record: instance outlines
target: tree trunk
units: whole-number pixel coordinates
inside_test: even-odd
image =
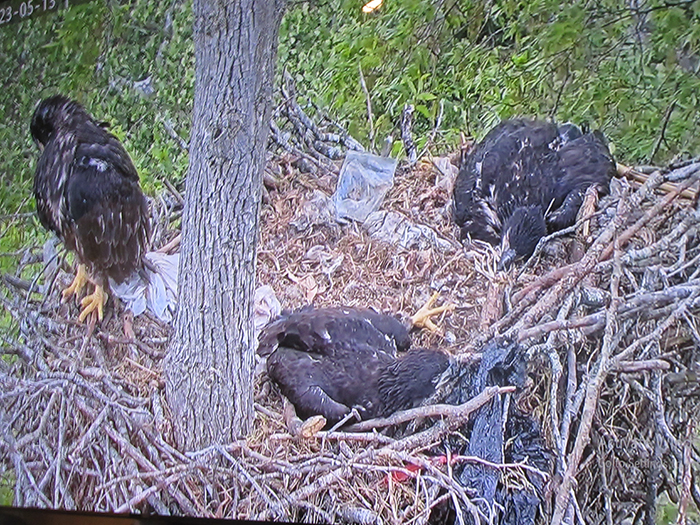
[[[271,94],[283,0],[194,0],[195,90],[189,169],[182,229],[183,235],[179,274],[179,302],[174,337],[165,364],[166,392],[178,445],[187,450],[228,442],[249,432],[253,417],[252,385],[255,347],[253,339],[252,308],[261,183],[271,111]]]

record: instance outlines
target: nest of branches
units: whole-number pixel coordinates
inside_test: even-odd
[[[695,322],[700,303],[700,212],[685,192],[698,186],[700,163],[635,176],[643,182],[618,179],[594,216],[584,218],[568,232],[546,239],[529,262],[507,274],[497,272],[494,254],[488,246],[461,244],[450,214],[450,180],[455,171],[443,157],[400,166],[382,208],[434,233],[399,248],[358,223],[339,225],[326,208],[341,166],[330,147],[342,151],[356,144],[340,126],[314,108],[303,108],[286,92],[273,124],[258,254],[257,283],[272,286],[284,309],[307,305],[359,305],[404,315],[412,314],[438,289],[441,301],[457,305],[439,320],[440,333],[415,333],[415,345],[434,346],[465,359],[477,355],[486,342],[499,335],[519,340],[530,356],[530,381],[517,400],[540,425],[554,459],[540,513],[541,522],[632,523],[653,522],[659,494],[665,493],[685,518],[700,501],[696,480],[699,466],[700,336]],[[196,451],[177,450],[163,389],[162,369],[171,330],[146,314],[132,320],[117,304],[94,330],[74,322],[78,307],[60,302],[60,286],[70,279],[64,264],[46,264],[41,247],[26,250],[17,274],[3,276],[0,302],[14,323],[2,332],[0,367],[0,454],[3,483],[14,486],[15,505],[80,510],[351,523],[427,523],[446,508],[456,521],[468,522],[473,496],[453,475],[454,463],[433,457],[453,438],[463,439],[471,414],[505,390],[491,387],[464,405],[427,407],[354,432],[339,430],[300,434],[280,394],[263,373],[257,376],[254,390],[256,415],[251,434],[235,442]],[[182,201],[175,190],[158,202],[158,246],[174,247],[172,225]],[[497,465],[504,484],[522,474],[528,465]],[[22,278],[29,273],[40,275],[33,283]]]

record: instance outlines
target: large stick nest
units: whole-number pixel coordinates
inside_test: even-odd
[[[509,274],[495,272],[495,254],[486,246],[458,243],[458,232],[450,217],[450,167],[444,158],[401,166],[382,208],[435,233],[402,248],[375,238],[360,224],[339,225],[324,207],[335,186],[340,163],[334,154],[356,144],[339,126],[317,112],[309,118],[289,95],[276,114],[261,222],[257,272],[259,284],[271,284],[285,309],[306,305],[360,305],[407,316],[421,306],[435,289],[457,309],[439,320],[441,334],[417,333],[415,344],[438,347],[452,354],[477,354],[486,341],[500,334],[520,340],[531,358],[530,383],[518,401],[540,424],[556,459],[542,510],[542,522],[574,511],[585,523],[618,523],[654,515],[657,495],[665,493],[685,517],[700,500],[697,486],[700,343],[696,317],[700,303],[700,210],[679,192],[697,187],[700,163],[652,173],[641,183],[617,179],[588,226],[582,220],[570,233],[548,239],[532,260]],[[289,434],[281,395],[262,373],[255,383],[256,418],[250,435],[233,443],[185,453],[175,447],[163,389],[162,366],[170,330],[147,315],[131,320],[118,305],[93,333],[76,322],[77,306],[60,302],[60,288],[71,279],[64,266],[34,247],[22,254],[17,274],[3,277],[1,301],[15,328],[3,328],[0,365],[0,453],[4,482],[14,485],[14,505],[84,510],[359,523],[427,523],[433,509],[446,505],[472,509],[469,493],[452,477],[452,466],[430,460],[450,435],[460,437],[470,408],[456,418],[425,420],[415,433],[320,432],[308,438]],[[173,238],[172,221],[180,207],[179,199],[165,196],[154,202],[157,247]],[[518,465],[502,467],[504,483],[523,470]],[[22,277],[40,273],[35,283]]]

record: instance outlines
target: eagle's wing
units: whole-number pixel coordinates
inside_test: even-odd
[[[591,186],[596,186],[601,193],[607,193],[610,181],[616,173],[616,165],[601,133],[594,132],[582,136],[564,145],[558,153],[559,160],[558,165],[559,174],[555,184],[555,210],[546,218],[551,230],[557,230],[565,228],[574,223],[586,191]]]
[[[526,186],[533,184],[533,174],[537,169],[532,160],[548,152],[550,143],[558,136],[556,126],[548,123],[515,119],[504,121],[495,126],[463,160],[454,186],[455,220],[462,230],[462,237],[467,235],[495,245],[500,242],[503,225],[518,206],[539,204],[540,188],[535,191],[527,191]]]
[[[37,164],[33,187],[39,220],[44,227],[52,231],[60,238],[65,241],[64,236],[64,226],[61,219],[61,211],[64,192],[72,169],[73,153],[75,146],[75,137],[71,134],[63,137],[61,141],[52,141],[47,144]],[[72,245],[67,247],[72,250]]]
[[[139,186],[136,170],[128,155],[117,139],[100,128],[93,126],[96,140],[80,142],[76,149],[70,176],[65,189],[63,220],[73,225],[75,248],[81,260],[97,271],[121,282],[140,266],[147,247],[149,231],[148,204]]]
[[[262,356],[270,355],[278,346],[331,357],[340,351],[351,351],[361,345],[365,345],[383,353],[393,356],[397,350],[406,350],[410,344],[408,330],[394,317],[367,310],[344,307],[336,308],[306,308],[286,314],[269,324],[261,333],[258,354]]]
[[[72,295],[79,296],[89,272],[95,283],[95,292],[82,300],[81,321],[95,309],[100,320],[107,297],[105,289],[108,277],[120,284],[143,264],[150,231],[147,201],[140,188],[138,174],[128,154],[119,141],[91,117],[80,104],[59,94],[41,101],[35,110],[30,126],[32,137],[43,150],[37,165],[34,182],[34,190],[39,218],[43,225],[57,234],[63,241],[67,249],[77,252],[80,265],[74,281],[63,293],[64,299]]]
[[[361,344],[353,348],[338,347],[333,356],[315,354],[281,346],[267,358],[267,374],[280,387],[281,393],[294,404],[299,416],[305,418],[318,414],[324,416],[331,424],[341,419],[354,407],[358,409],[363,418],[375,416],[382,405],[380,401],[377,385],[380,374],[392,362],[394,358],[367,345]]]

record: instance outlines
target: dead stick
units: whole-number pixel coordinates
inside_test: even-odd
[[[414,106],[410,104],[406,104],[403,109],[401,123],[401,136],[406,152],[409,164],[414,165],[417,159],[417,152],[415,144],[412,137],[412,130]]]
[[[268,511],[271,516],[281,516],[285,507],[293,504],[297,501],[308,499],[319,492],[345,479],[348,467],[344,466],[333,470],[301,488],[296,490],[285,496],[280,503],[272,507]],[[460,416],[449,420],[444,420],[428,430],[408,437],[386,446],[393,450],[412,450],[442,437],[463,424],[467,418],[467,412],[463,412]],[[493,397],[501,392],[501,387],[489,387],[463,405],[472,404],[471,413],[490,401]],[[367,449],[354,460],[357,462],[377,453],[376,449]],[[504,387],[510,390],[513,387]]]
[[[560,428],[558,416],[559,389],[560,379],[563,373],[563,369],[558,351],[555,349],[556,337],[556,333],[551,333],[547,339],[543,346],[549,358],[552,375],[550,386],[550,405],[549,409],[553,435],[555,443],[560,443]],[[569,315],[574,303],[574,294],[570,294],[564,301],[562,306],[557,314],[557,321],[563,321]],[[559,450],[559,457],[562,457],[563,452]]]
[[[652,163],[654,157],[658,151],[665,137],[665,133],[670,117],[672,113],[675,108],[677,101],[674,99],[668,107],[663,118],[662,126],[658,137],[652,151],[649,156],[647,163],[650,164]]]
[[[463,418],[473,412],[475,403],[479,397],[478,396],[461,405],[438,404],[419,407],[398,412],[389,417],[383,418],[377,418],[356,423],[345,428],[349,432],[363,432],[378,428],[401,424],[419,418],[434,417],[457,418]],[[516,387],[499,387],[498,394],[514,392]]]
[[[532,338],[537,338],[547,333],[554,331],[568,330],[586,327],[594,325],[600,322],[604,317],[604,313],[600,312],[577,319],[569,319],[557,320],[540,324],[528,329],[523,330],[519,332],[517,338],[519,342]]]
[[[144,501],[150,496],[154,494],[163,487],[170,486],[180,479],[187,475],[187,472],[183,472],[174,474],[166,478],[154,485],[144,490],[131,498],[125,503],[113,511],[116,514],[126,513]]]
[[[381,434],[373,433],[347,432],[340,432],[336,431],[332,433],[324,431],[320,431],[306,439],[322,439],[340,441],[362,442],[369,443],[375,443],[381,445],[392,444],[395,440],[387,436]],[[295,440],[298,438],[288,433],[277,433],[269,436],[269,441],[286,441]]]
[[[9,274],[3,274],[2,277],[7,284],[19,289],[27,291],[31,291],[38,294],[43,295],[39,290],[33,289],[32,283],[23,279],[14,276]]]
[[[653,371],[651,370],[659,371],[668,370],[672,367],[669,362],[659,359],[650,359],[652,360],[629,361],[621,361],[617,363],[613,369],[614,371],[622,373],[635,373],[645,371]]]
[[[374,151],[375,129],[374,131],[373,114],[370,94],[366,84],[362,69],[361,64],[358,64],[359,75],[361,87],[365,95],[367,108],[368,118],[370,129],[370,148]]]
[[[121,456],[123,459],[125,451],[141,468],[153,471],[159,469],[144,456],[141,451],[132,445],[108,423],[105,428],[110,438],[118,444],[122,450]],[[197,504],[197,502],[187,498],[185,494],[175,484],[164,482],[158,484],[159,489],[165,488],[168,492],[179,504],[185,514],[194,515],[198,513],[192,503]]]
[[[173,123],[170,119],[164,118],[160,120],[164,128],[173,140],[185,151],[189,151],[189,146],[188,142],[183,139],[175,129]]]
[[[515,294],[512,299],[513,304],[519,304],[529,296],[533,292],[535,292],[540,289],[549,287],[558,282],[579,264],[577,263],[567,265],[557,268],[551,271],[536,281],[525,287]]]
[[[63,484],[61,480],[61,467],[63,459],[65,455],[64,445],[65,423],[64,419],[66,407],[65,395],[61,395],[61,406],[59,411],[58,440],[56,448],[56,453],[54,481],[54,508],[60,508],[61,504],[59,498]]]
[[[692,420],[686,430],[686,438],[683,447],[683,471],[681,496],[679,504],[678,517],[677,523],[680,525],[685,525],[689,522],[687,514],[691,496],[692,472],[692,461],[691,457],[692,443],[695,425]]]
[[[34,431],[20,438],[15,442],[15,446],[18,450],[24,448],[26,445],[37,441],[40,435],[44,433],[49,416],[53,414],[53,410],[58,399],[59,390],[52,393],[46,408],[43,413],[38,426]]]
[[[578,412],[580,405],[576,403],[577,383],[577,365],[576,354],[573,345],[569,345],[567,353],[567,384],[566,395],[562,417],[558,433],[559,438],[557,442],[558,448],[558,460],[556,468],[557,475],[563,476],[565,467],[565,457],[568,439],[568,434],[569,426],[574,414]]]
[[[645,183],[650,176],[650,175],[640,172],[631,167],[630,167],[617,163],[617,172],[619,176],[623,177],[636,182]],[[677,184],[670,182],[665,182],[658,186],[659,190],[665,193],[669,193],[677,188]],[[684,189],[680,194],[681,197],[689,199],[695,199],[698,191],[694,189]]]
[[[471,463],[482,465],[498,470],[505,470],[520,469],[531,472],[539,476],[545,481],[551,478],[550,474],[525,463],[495,463],[477,456],[471,456],[455,455],[450,458],[451,465],[462,462]]]
[[[164,176],[160,178],[160,179],[173,196],[177,201],[180,206],[184,206],[185,202],[183,197],[180,193],[168,179]]]
[[[696,477],[693,473],[691,468],[691,474],[692,478],[691,483],[691,493],[694,501],[697,508],[700,508],[700,483],[698,483]]]
[[[103,425],[103,429],[112,441],[120,447],[122,461],[125,455],[129,456],[143,469],[149,471],[158,471],[159,469],[150,461],[135,447],[113,427],[111,422],[107,422],[107,424]],[[194,514],[195,510],[182,492],[173,485],[169,484],[162,484],[161,487],[166,487],[171,495],[176,499],[186,513]],[[126,503],[119,508],[122,508],[131,503]],[[147,498],[151,494],[150,492],[143,497]],[[78,403],[79,408],[82,403]],[[120,512],[126,512],[127,509]],[[83,408],[88,409],[85,405]]]
[[[590,431],[598,403],[599,395],[609,369],[608,364],[613,348],[614,332],[617,325],[617,310],[620,302],[619,291],[619,285],[622,272],[619,251],[620,244],[616,240],[614,244],[615,250],[615,265],[611,279],[611,290],[612,300],[606,316],[606,326],[600,356],[597,363],[597,370],[587,385],[583,410],[573,450],[567,458],[567,466],[562,480],[556,493],[554,510],[551,525],[561,525],[563,519],[569,504],[569,499],[574,478],[578,471],[583,452],[590,440]]]
[[[665,331],[670,327],[683,315],[687,312],[689,307],[700,294],[700,289],[698,289],[680,303],[672,313],[661,325],[657,326],[653,332],[641,338],[637,339],[629,346],[615,357],[610,364],[611,368],[616,368],[619,362],[626,360],[640,347],[652,341],[658,340]]]
[[[618,239],[621,247],[625,245],[629,239],[633,236],[648,222],[662,210],[667,208],[668,205],[679,196],[682,191],[698,181],[700,177],[700,165],[695,173],[679,185],[660,202],[658,202],[651,208],[632,226],[623,232]],[[603,261],[609,258],[613,249],[611,244],[603,253],[600,260]]]
[[[414,450],[431,444],[442,439],[448,434],[466,423],[472,413],[487,403],[494,397],[503,393],[509,393],[514,391],[514,387],[501,387],[493,386],[485,389],[478,395],[462,405],[463,409],[460,413],[449,419],[444,419],[440,421],[432,427],[422,432],[408,436],[387,446],[395,450]],[[470,410],[466,409],[465,405],[471,405]]]
[[[179,246],[181,242],[181,233],[178,233],[172,240],[157,250],[155,250],[159,253],[168,253]]]
[[[272,506],[274,504],[271,497],[279,501],[279,499],[271,487],[264,487],[268,490],[264,489],[247,470],[243,467],[239,461],[238,461],[221,446],[217,446],[217,450],[219,454],[229,461],[240,474],[250,483],[252,488],[259,494],[268,506]]]
[[[620,306],[618,314],[621,318],[628,318],[632,315],[637,316],[643,313],[645,318],[656,318],[667,313],[661,305],[666,303],[675,303],[680,300],[685,299],[696,292],[698,288],[697,280],[693,280],[663,290],[635,296],[626,299],[625,303]],[[603,310],[577,319],[559,319],[540,324],[520,331],[517,336],[518,342],[533,338],[537,338],[550,332],[575,329],[595,327],[604,321],[605,315]],[[672,312],[678,308],[673,304]]]
[[[149,480],[155,478],[194,471],[197,468],[201,468],[202,465],[192,463],[192,464],[179,465],[158,471],[146,472],[135,472],[131,474],[125,475],[105,481],[95,487],[95,491],[102,491],[124,482],[137,480],[140,481]]]
[[[695,232],[700,221],[700,213],[695,211],[690,213],[667,234],[663,237],[651,245],[643,248],[629,250],[622,258],[624,264],[629,265],[637,261],[644,259],[649,259],[656,254],[667,251],[673,242],[689,232]]]

